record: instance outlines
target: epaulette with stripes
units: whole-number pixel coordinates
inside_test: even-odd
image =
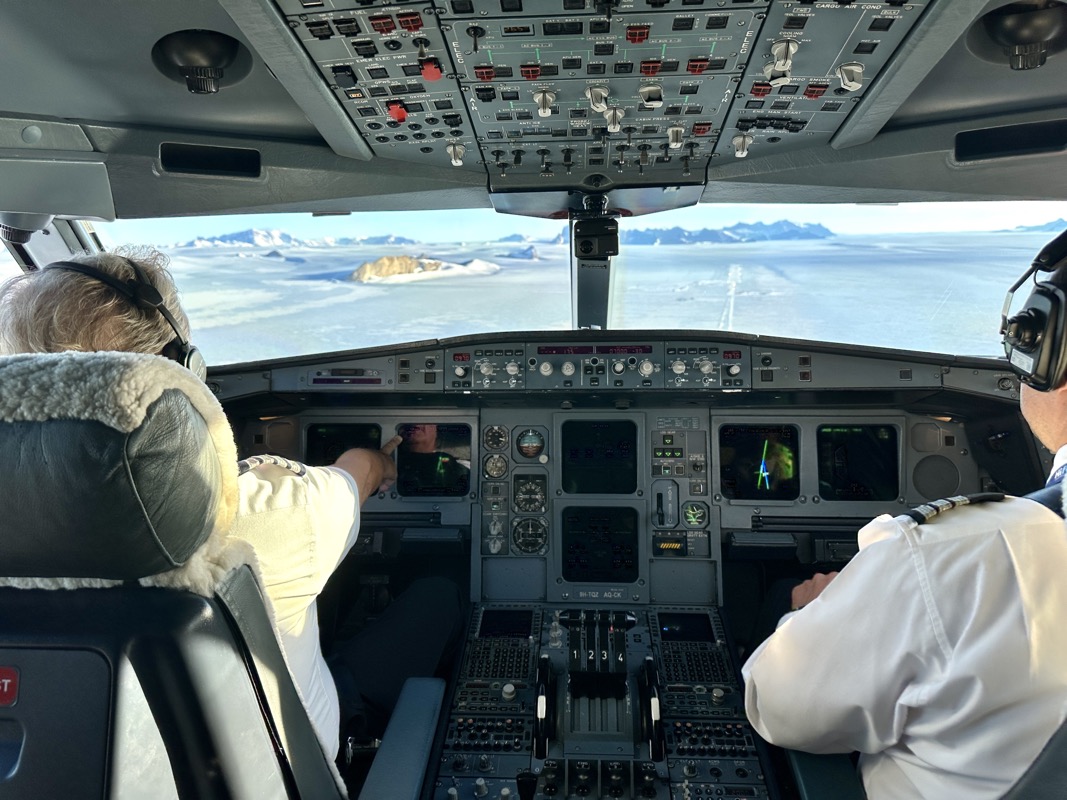
[[[909,517],[919,524],[929,521],[948,510],[963,506],[989,502],[1000,502],[1005,498],[1006,494],[997,492],[987,492],[968,495],[961,495],[937,500],[924,504],[905,512],[905,516]]]
[[[299,476],[306,475],[307,469],[304,464],[279,456],[267,454],[268,455],[253,456],[238,462],[238,474],[242,475],[251,470],[264,464],[272,464],[288,470]]]

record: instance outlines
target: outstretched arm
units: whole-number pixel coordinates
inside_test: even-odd
[[[368,497],[380,491],[386,490],[396,479],[397,473],[392,454],[402,441],[401,436],[395,436],[384,444],[381,450],[354,448],[342,453],[332,466],[342,470],[351,475],[357,484],[361,506]]]

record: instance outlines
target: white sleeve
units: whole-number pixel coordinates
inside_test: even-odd
[[[928,667],[917,654],[939,651],[908,544],[900,536],[879,540],[861,550],[814,602],[790,616],[749,658],[743,668],[746,710],[750,722],[765,739],[779,746],[816,753],[881,751],[899,739],[911,707],[920,701],[923,690],[917,679]]]
[[[353,478],[342,470],[329,467],[307,467],[303,476],[276,465],[265,464],[239,477],[241,508],[231,534],[250,542],[256,550],[267,592],[274,603],[280,628],[301,626],[305,611],[321,591],[337,566],[355,543],[360,522],[358,489]]]
[[[344,470],[333,467],[309,468],[309,476],[314,470],[332,474],[327,480],[315,480],[314,494],[309,490],[309,513],[317,517],[316,524],[336,528],[334,537],[336,541],[343,541],[343,550],[333,563],[335,567],[346,556],[356,541],[360,525],[360,500],[358,487],[354,478]],[[338,481],[336,475],[341,477],[343,485]]]

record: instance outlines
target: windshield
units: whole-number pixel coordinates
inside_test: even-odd
[[[707,205],[620,220],[621,254],[612,261],[613,281],[608,328],[714,330],[965,355],[1000,355],[999,316],[1006,288],[1021,274],[1044,243],[1067,227],[1067,203],[1018,202],[847,206]],[[193,329],[193,339],[210,364],[218,365],[487,332],[571,329],[572,321],[568,224],[479,210],[391,212],[322,216],[295,214],[118,221],[94,226],[107,246],[146,243],[167,252]]]
[[[11,254],[5,249],[0,248],[0,283],[10,278],[20,274],[20,269]]]

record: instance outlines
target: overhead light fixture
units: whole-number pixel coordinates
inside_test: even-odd
[[[196,29],[173,32],[160,39],[153,47],[152,58],[157,68],[168,78],[183,80],[190,92],[196,94],[213,94],[219,92],[227,70],[234,66],[242,49],[240,42],[232,37],[216,31]],[[247,67],[239,77],[248,73]]]
[[[1034,0],[1034,2],[1017,2],[997,8],[982,17],[983,27],[993,42],[1001,47],[1012,70],[1027,70],[1039,68],[1045,64],[1049,54],[1063,49],[1067,38],[1067,5],[1056,0]]]

